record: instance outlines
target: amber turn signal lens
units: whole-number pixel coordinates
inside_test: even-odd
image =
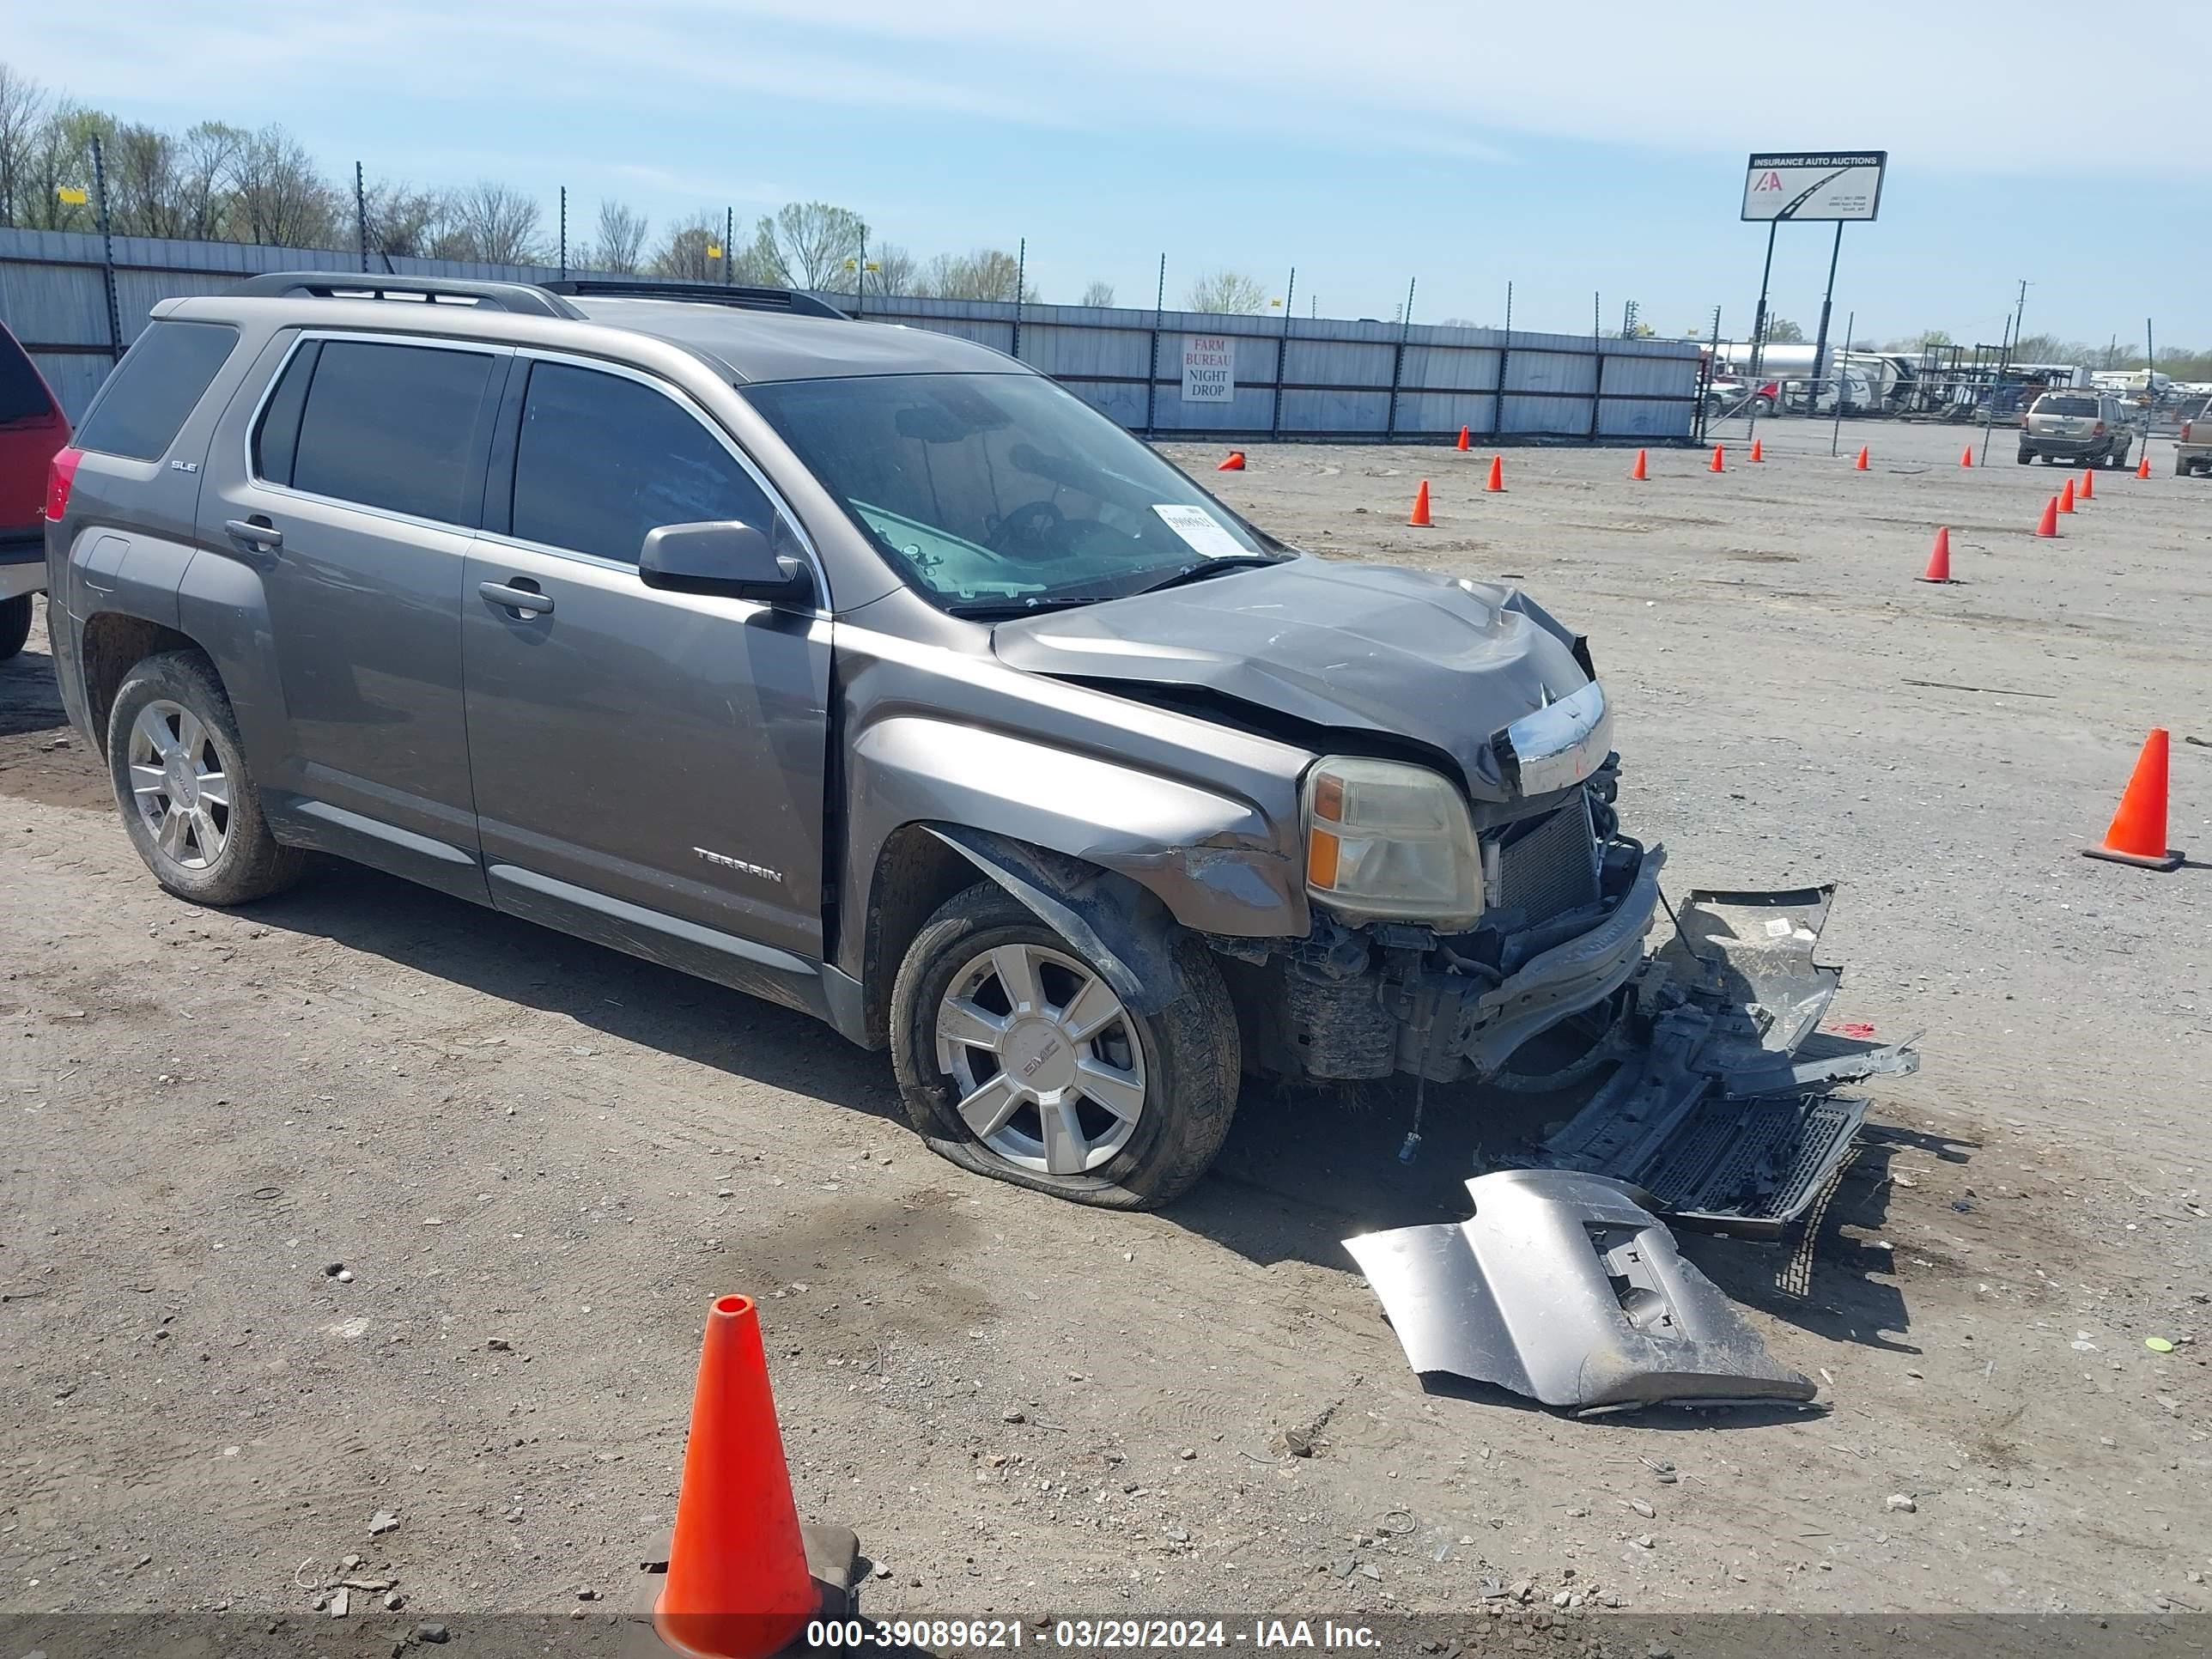
[[[1309,831],[1307,883],[1312,887],[1326,890],[1335,888],[1339,872],[1340,842],[1336,834],[1316,827]]]

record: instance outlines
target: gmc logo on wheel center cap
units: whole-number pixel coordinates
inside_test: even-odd
[[[1043,1063],[1060,1050],[1060,1040],[1056,1037],[1048,1041],[1037,1054],[1021,1066],[1021,1073],[1025,1079],[1031,1078]]]

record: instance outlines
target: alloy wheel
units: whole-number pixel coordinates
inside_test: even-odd
[[[205,724],[188,708],[172,700],[154,700],[140,711],[131,725],[128,749],[129,781],[135,805],[161,854],[183,869],[207,869],[221,857],[231,824],[231,790],[222,757]]]

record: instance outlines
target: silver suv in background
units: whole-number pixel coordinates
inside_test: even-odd
[[[2062,390],[2044,392],[2033,404],[2023,423],[2016,459],[2026,465],[2039,456],[2047,462],[2118,468],[2126,463],[2137,432],[2119,399],[2109,393],[2084,390]]]
[[[909,1118],[932,1146],[966,1168],[1101,1206],[1156,1205],[1197,1181],[1224,1140],[1245,1072],[1322,1080],[1500,1079],[1531,1038],[1571,1027],[1582,1060],[1523,1086],[1554,1086],[1617,1068],[1557,1158],[1650,1186],[1664,1207],[1765,1220],[1801,1211],[1849,1149],[1856,1102],[1807,1107],[1845,1066],[1790,1067],[1833,983],[1811,960],[1826,892],[1690,896],[1679,915],[1703,947],[1646,957],[1663,855],[1621,830],[1611,709],[1586,642],[1519,591],[1471,579],[1306,556],[1245,520],[1115,424],[1023,364],[966,340],[847,319],[818,301],[777,291],[574,283],[539,287],[314,276],[258,276],[228,295],[163,301],[59,459],[46,542],[56,667],[74,725],[106,755],[123,824],[157,880],[186,900],[236,905],[278,893],[315,852],[337,854],[809,1012],[858,1044],[889,1048]]]

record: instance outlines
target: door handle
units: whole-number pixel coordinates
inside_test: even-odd
[[[231,520],[225,522],[226,532],[234,539],[248,546],[271,551],[282,548],[283,533],[264,518],[251,520]]]
[[[479,583],[480,596],[495,605],[530,616],[552,612],[555,600],[533,587],[487,580]]]

